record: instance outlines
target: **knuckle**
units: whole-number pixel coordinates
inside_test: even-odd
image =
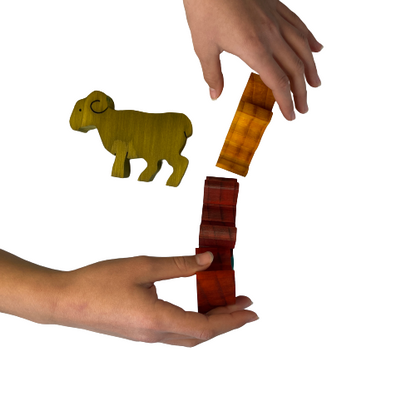
[[[271,22],[265,21],[263,27],[266,29],[261,33],[260,33],[252,28],[240,34],[239,50],[247,55],[249,54],[253,54],[261,58],[264,55],[270,55],[270,51],[268,46],[270,43],[270,39],[275,37],[271,33],[274,29],[270,23]]]
[[[187,274],[189,268],[188,265],[187,259],[183,256],[178,256],[180,257],[174,257],[173,259],[175,266],[180,273],[181,274]]]
[[[256,51],[258,55],[262,56],[263,55],[268,55],[271,53],[270,52],[266,46],[267,43],[265,39],[263,39],[256,34],[255,35],[247,37],[245,40],[246,49],[249,50]]]
[[[305,66],[303,62],[300,58],[296,58],[294,62],[294,70],[295,74],[303,74],[305,71]]]
[[[290,88],[290,81],[287,75],[286,74],[282,74],[282,75],[278,77],[277,82],[277,88],[280,89],[285,90],[289,90]]]
[[[297,34],[299,41],[303,47],[309,48],[309,43],[307,35],[304,32],[300,31],[299,30]]]

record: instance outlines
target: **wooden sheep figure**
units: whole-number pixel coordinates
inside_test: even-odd
[[[173,171],[166,184],[175,187],[179,185],[188,165],[188,159],[180,155],[186,144],[186,139],[192,135],[192,124],[186,115],[179,113],[171,113],[155,114],[129,110],[120,111],[115,109],[113,100],[105,94],[99,91],[94,91],[85,98],[78,101],[75,106],[70,119],[70,127],[76,131],[87,132],[92,129],[97,128],[105,148],[116,157],[112,170],[112,176],[124,178],[130,176],[130,159],[141,158],[146,159],[147,167],[139,176],[140,181],[152,181],[161,168],[163,159],[173,167]]]

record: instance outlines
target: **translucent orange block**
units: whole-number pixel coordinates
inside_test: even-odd
[[[246,176],[248,172],[251,161],[265,131],[273,115],[272,110],[275,100],[272,92],[262,81],[259,75],[252,73],[243,94],[234,117],[216,166],[232,172],[242,176]]]

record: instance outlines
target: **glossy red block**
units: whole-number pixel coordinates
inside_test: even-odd
[[[214,246],[233,249],[235,245],[236,239],[236,234],[237,230],[236,227],[232,227],[217,225],[211,225],[201,224],[200,230],[200,234],[199,243],[200,247],[209,246]]]
[[[225,178],[207,177],[205,182],[204,195],[204,204],[215,205],[221,205],[236,206],[237,200],[238,195],[239,185],[236,179],[229,178]]]
[[[235,303],[235,276],[232,267],[233,248],[235,247],[237,230],[235,226],[237,196],[238,198],[239,185],[236,179],[225,178],[207,177],[204,189],[204,200],[202,212],[199,241],[200,248],[196,249],[196,253],[210,251],[214,254],[214,259],[210,267],[205,271],[197,273],[197,284],[198,312],[206,313],[214,308]]]
[[[235,304],[235,279],[233,270],[218,270],[216,271],[205,271],[197,273],[197,285],[198,307],[198,313],[206,313],[217,307]]]
[[[221,205],[205,204],[203,205],[202,220],[202,224],[219,225],[234,226],[236,213],[235,206]]]

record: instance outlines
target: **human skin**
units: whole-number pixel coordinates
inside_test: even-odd
[[[276,0],[184,0],[184,5],[195,51],[200,61],[205,80],[209,86],[212,99],[216,99],[221,95],[224,85],[224,79],[221,69],[220,54],[225,51],[237,56],[245,62],[250,68],[258,73],[265,84],[271,89],[283,115],[288,120],[295,120],[294,104],[298,112],[304,113],[308,112],[306,82],[314,88],[321,85],[312,52],[319,52],[323,47],[316,39],[300,18],[281,2]]]
[[[42,324],[55,324],[78,328],[137,341],[153,343],[157,342],[182,346],[192,347],[258,319],[254,312],[246,310],[252,303],[248,297],[239,296],[235,305],[217,308],[205,315],[194,312],[188,312],[175,305],[158,299],[155,282],[172,278],[193,276],[197,271],[206,269],[212,263],[212,254],[208,252],[193,256],[171,257],[151,257],[143,256],[99,262],[79,269],[67,272],[45,268],[24,260],[0,249],[0,312],[7,313]]]

